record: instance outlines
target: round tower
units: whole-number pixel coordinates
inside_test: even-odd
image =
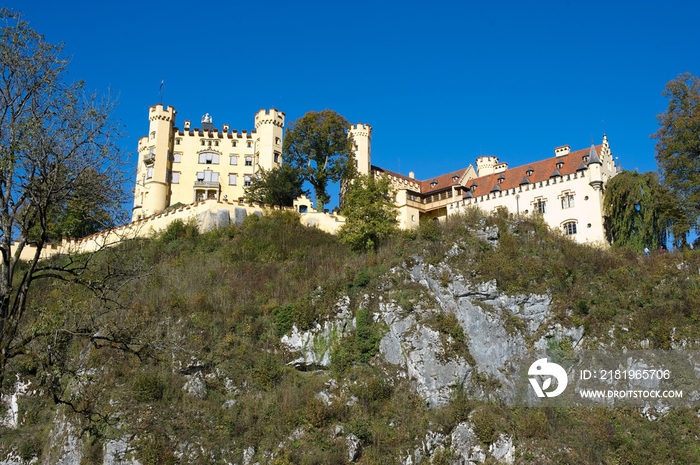
[[[498,158],[494,156],[481,156],[476,159],[477,168],[478,176],[480,177],[495,173],[495,165],[498,164]]]
[[[255,141],[256,147],[255,151],[256,165],[269,170],[275,167],[280,167],[282,160],[282,146],[285,117],[285,113],[274,109],[262,109],[255,116],[255,126],[256,132]]]
[[[358,123],[349,129],[348,135],[352,137],[355,149],[354,155],[356,160],[356,166],[359,174],[364,175],[369,175],[371,171],[371,139],[372,127],[367,124]]]
[[[172,135],[176,112],[173,107],[165,107],[161,104],[149,107],[149,131],[147,136],[141,138],[138,143],[138,159],[136,185],[134,191],[134,206],[132,218],[134,220],[152,215],[163,211],[169,204],[170,178],[172,143]]]

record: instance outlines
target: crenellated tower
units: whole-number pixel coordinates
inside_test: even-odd
[[[256,131],[255,144],[255,157],[257,165],[267,170],[280,166],[282,162],[282,151],[283,131],[285,120],[285,113],[274,109],[262,109],[255,116],[255,127]]]
[[[496,171],[496,167],[499,163],[498,157],[492,156],[479,156],[476,160],[478,176],[480,177],[492,174]]]
[[[371,139],[372,127],[367,124],[358,123],[349,129],[349,135],[352,136],[355,149],[354,154],[356,161],[356,167],[360,175],[369,175],[371,172]]]
[[[176,112],[173,107],[165,107],[161,104],[149,107],[149,131],[147,136],[141,138],[138,143],[138,161],[134,197],[133,220],[149,216],[162,211],[169,205],[169,201],[172,145],[172,134],[175,121]]]

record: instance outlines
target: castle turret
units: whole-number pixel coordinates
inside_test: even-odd
[[[285,113],[274,109],[260,110],[255,117],[255,126],[256,130],[255,141],[255,148],[256,170],[258,166],[268,170],[281,165],[282,161],[282,145],[283,131],[285,120]]]
[[[136,185],[134,191],[134,206],[132,218],[134,220],[161,212],[169,205],[172,133],[176,112],[173,107],[165,107],[161,104],[149,107],[149,131],[148,135],[140,139],[138,145],[138,160]]]
[[[602,190],[603,181],[602,168],[602,163],[599,157],[596,149],[594,144],[592,144],[589,152],[588,159],[588,167],[590,175],[590,184],[594,189],[598,190]]]
[[[476,159],[477,168],[478,176],[480,177],[492,174],[495,172],[495,166],[499,163],[497,157],[493,156],[481,156]]]
[[[356,160],[356,167],[360,175],[369,175],[371,171],[371,139],[372,127],[367,124],[359,123],[355,125],[352,125],[349,131],[349,135],[352,136],[355,149],[354,155]]]

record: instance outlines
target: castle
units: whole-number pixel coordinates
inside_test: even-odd
[[[371,125],[356,124],[347,129],[353,139],[357,169],[361,175],[388,176],[394,188],[400,228],[416,228],[422,218],[442,219],[460,213],[473,206],[490,213],[503,209],[514,215],[540,214],[549,225],[580,243],[605,243],[605,234],[603,224],[603,194],[607,181],[618,173],[606,135],[601,144],[573,152],[568,145],[554,148],[554,156],[530,164],[512,168],[494,156],[482,156],[476,159],[476,170],[473,165],[422,181],[417,180],[412,172],[407,176],[371,165]],[[182,130],[175,126],[176,109],[159,104],[149,108],[149,134],[138,141],[138,162],[134,192],[133,222],[160,213],[169,207],[211,200],[220,203],[244,202],[244,187],[251,184],[260,168],[271,169],[281,165],[285,114],[275,109],[261,110],[255,115],[255,130],[239,132],[224,123],[221,129],[214,127],[212,117],[206,113],[201,121],[201,127],[192,128],[191,121],[185,120]],[[294,206],[301,214],[310,211],[309,199],[300,199]],[[328,224],[342,225],[342,219]]]

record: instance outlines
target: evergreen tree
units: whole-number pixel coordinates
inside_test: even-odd
[[[384,176],[377,179],[367,176],[359,176],[348,186],[343,203],[342,214],[346,217],[347,223],[340,228],[338,235],[341,241],[350,245],[356,250],[373,250],[386,240],[397,231],[397,213],[394,201],[394,197],[390,182]]]
[[[660,127],[652,137],[657,139],[656,150],[656,158],[664,184],[673,194],[685,220],[685,225],[678,224],[675,226],[674,239],[684,245],[688,231],[696,227],[700,211],[700,79],[686,72],[667,83],[662,95],[669,100],[668,110],[657,116]]]

